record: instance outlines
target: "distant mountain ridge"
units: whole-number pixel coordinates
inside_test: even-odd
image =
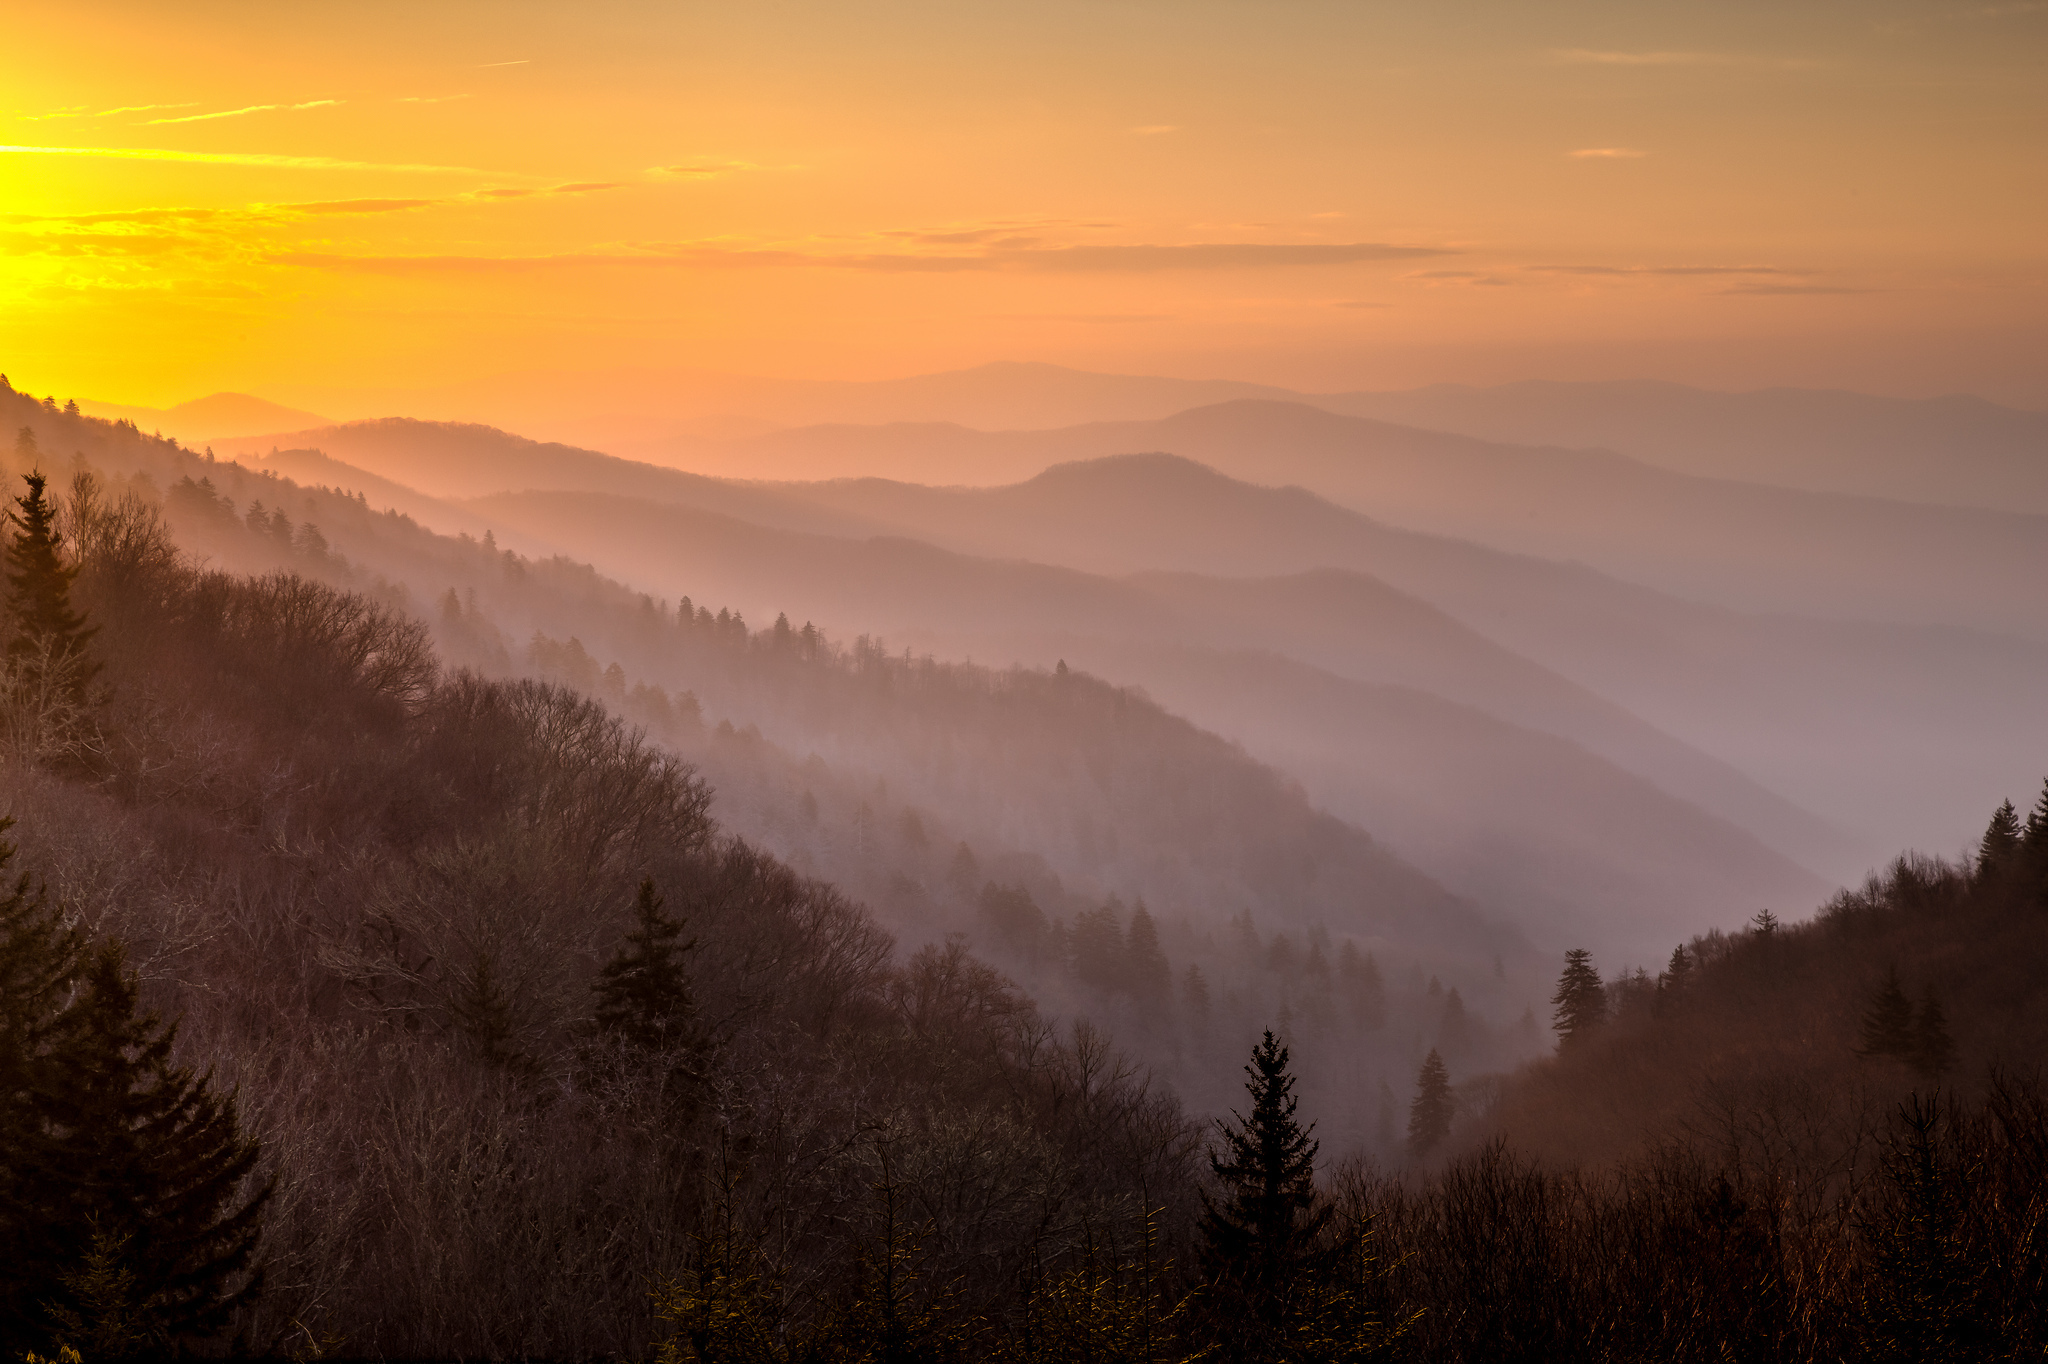
[[[328,418],[242,393],[218,393],[162,409],[83,400],[79,406],[85,414],[113,420],[129,420],[142,430],[162,433],[192,445],[220,438],[243,437],[286,428],[329,424]]]

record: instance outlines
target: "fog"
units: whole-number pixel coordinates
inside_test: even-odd
[[[890,384],[740,389],[722,433],[630,435],[604,450],[402,414],[337,424],[237,395],[101,420],[6,388],[7,478],[48,474],[64,580],[83,613],[63,656],[11,652],[4,794],[25,868],[52,890],[73,932],[123,944],[153,1005],[183,1019],[182,1047],[237,1092],[274,1184],[266,1237],[275,1288],[221,1308],[274,1352],[316,1307],[370,1354],[635,1354],[663,1328],[643,1285],[709,1262],[705,1226],[742,1227],[803,1331],[849,1330],[790,1302],[870,1300],[872,1265],[912,1251],[863,1190],[912,1190],[920,1249],[991,1322],[1022,1300],[1013,1257],[1135,1253],[1160,1228],[1187,1265],[1217,1119],[1243,1106],[1242,1060],[1271,1029],[1322,1144],[1326,1205],[1388,1240],[1384,1292],[1449,1301],[1401,1268],[1458,1254],[1433,1228],[1474,1179],[1504,1180],[1499,1217],[1563,1198],[1576,1238],[1623,1214],[1574,1164],[1621,1170],[1666,1138],[1660,1188],[1755,1190],[1789,1086],[1803,1086],[1810,1169],[1883,1129],[1914,1079],[2012,1059],[2041,1034],[2040,1001],[1932,924],[1963,925],[2021,958],[2048,814],[1983,831],[2001,801],[2029,804],[2048,758],[2040,422],[1984,404],[1594,385],[1325,395],[1014,367]],[[635,1052],[590,1011],[662,930],[690,964],[688,1027]],[[1975,1086],[1943,1140],[1996,1166],[1986,1114],[2039,1114],[2033,1091]],[[1864,1014],[1873,973],[1903,967],[1922,996],[1891,1053]],[[463,1302],[522,1292],[543,1253],[578,1287],[514,1313],[464,1315]],[[1577,1042],[1569,950],[1590,952],[1600,1030]],[[1807,1253],[1842,1229],[1819,1203],[1787,1213]],[[1427,1358],[1483,1357],[1431,1325]],[[578,1228],[596,1206],[624,1230],[609,1242]],[[1816,1301],[1863,1290],[1814,1270]],[[416,1170],[464,1168],[474,1198]],[[1009,1210],[948,1205],[975,1188]]]

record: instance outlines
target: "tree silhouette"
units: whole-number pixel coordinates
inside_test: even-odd
[[[1903,989],[1896,965],[1892,965],[1888,970],[1884,981],[1875,992],[1863,1019],[1859,1052],[1866,1056],[1907,1057],[1914,1049],[1914,1014],[1911,1002]]]
[[[2008,800],[2001,803],[1988,825],[1980,843],[1976,869],[1979,877],[1994,877],[2011,864],[2020,847],[2021,829],[2014,805]]]
[[[70,961],[67,997],[53,1012],[44,1007],[41,1054],[4,1063],[27,1084],[9,1095],[4,1216],[9,1256],[20,1268],[6,1276],[8,1318],[0,1335],[27,1335],[46,1350],[60,1337],[100,1349],[167,1351],[182,1341],[216,1336],[261,1283],[253,1262],[269,1188],[246,1192],[259,1158],[258,1146],[240,1131],[234,1100],[213,1093],[211,1079],[172,1062],[176,1031],[141,1006],[138,983],[115,944]],[[0,953],[12,961],[49,955],[49,933],[16,889],[10,931]],[[41,936],[44,946],[20,947]]]
[[[635,927],[627,933],[624,947],[604,966],[594,987],[597,997],[595,1016],[598,1029],[636,1048],[651,1051],[687,1046],[692,1042],[696,1005],[684,957],[698,946],[696,940],[681,941],[684,924],[663,914],[663,902],[651,877],[642,879],[637,898]]]
[[[7,515],[15,529],[6,546],[5,567],[9,588],[7,657],[20,665],[42,668],[68,666],[67,685],[79,697],[99,669],[82,658],[84,647],[95,631],[70,604],[70,588],[79,569],[62,559],[63,537],[55,525],[56,509],[46,495],[46,480],[39,471],[23,475],[29,491],[15,500],[15,510]]]
[[[1412,1101],[1408,1127],[1408,1154],[1412,1161],[1421,1161],[1448,1136],[1454,1109],[1448,1071],[1438,1052],[1432,1048],[1418,1072],[1416,1097]]]
[[[1260,1358],[1260,1342],[1280,1340],[1290,1317],[1302,1307],[1298,1294],[1315,1269],[1319,1239],[1333,1213],[1318,1201],[1313,1180],[1318,1145],[1297,1119],[1288,1051],[1268,1029],[1246,1068],[1250,1111],[1218,1124],[1224,1145],[1210,1153],[1211,1169],[1222,1191],[1221,1200],[1203,1191],[1201,1262],[1208,1277],[1212,1315],[1227,1337],[1226,1358]]]
[[[1559,1034],[1561,1047],[1577,1041],[1604,1020],[1606,1013],[1605,989],[1588,950],[1574,949],[1566,952],[1566,965],[1552,1000],[1554,1007],[1553,1028]]]
[[[1953,1063],[1955,1048],[1947,1029],[1945,1013],[1931,985],[1924,989],[1920,1007],[1913,1020],[1910,1044],[1910,1057],[1916,1069],[1929,1078],[1937,1078],[1948,1070]]]

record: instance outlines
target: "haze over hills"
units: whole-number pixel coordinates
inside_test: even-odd
[[[129,420],[142,430],[161,433],[191,445],[226,437],[242,437],[289,428],[330,424],[328,418],[243,393],[217,393],[163,409],[81,400],[80,409],[88,415],[114,420]]]
[[[1951,626],[1903,627],[1727,611],[1651,591],[1586,568],[1396,528],[1360,516],[1300,490],[1256,488],[1171,457],[1133,457],[1074,464],[1004,489],[941,489],[868,479],[792,486],[717,480],[582,452],[551,462],[545,446],[481,428],[461,427],[460,458],[437,454],[445,427],[388,421],[337,428],[317,436],[389,476],[432,481],[457,494],[488,485],[583,487],[683,502],[764,526],[841,536],[900,535],[981,557],[1022,558],[1116,575],[1158,568],[1232,577],[1273,577],[1327,566],[1355,569],[1442,610],[1481,635],[1545,667],[1848,831],[1869,847],[1897,846],[1939,830],[1940,847],[1968,834],[1961,812],[1981,803],[1983,791],[2024,783],[2027,745],[2048,734],[2025,698],[2047,660],[2040,644]],[[1852,876],[1860,864],[1803,850],[1809,862]],[[1640,772],[1618,749],[1600,749]]]
[[[1086,423],[1159,421],[1187,409],[1246,399],[1300,403],[1339,413],[1510,444],[1605,448],[1683,473],[1805,490],[2048,514],[2048,415],[1965,396],[1896,399],[1838,390],[1783,389],[1731,392],[1649,381],[1585,382],[1530,381],[1489,387],[1443,384],[1413,390],[1316,392],[1252,383],[1089,372],[1055,365],[1010,362],[892,380],[845,382],[771,380],[699,371],[629,370],[508,374],[437,389],[321,392],[311,406],[366,417],[396,413],[509,427],[634,457],[732,476],[789,479],[867,475],[935,482],[1006,481],[1039,472],[1026,459],[980,476],[972,461],[942,474],[948,441],[916,430],[815,433],[783,442],[758,438],[815,426],[964,427],[984,435],[1028,435]],[[859,447],[861,463],[815,468],[819,458],[845,459]],[[984,460],[1001,452],[999,441],[973,447]],[[264,429],[292,430],[311,423],[280,420]],[[1129,452],[1133,448],[1068,451],[1067,455]],[[256,434],[251,428],[198,435]]]
[[[2048,604],[2029,584],[2048,578],[2048,518],[1977,508],[1939,507],[1694,477],[1605,452],[1505,445],[1329,413],[1299,403],[1242,400],[1185,411],[1161,421],[1095,424],[1055,431],[984,434],[956,426],[832,427],[774,433],[731,444],[718,465],[785,480],[907,464],[924,483],[986,485],[1027,478],[1058,462],[1147,451],[1175,453],[1256,485],[1295,484],[1387,523],[1558,560],[1575,560],[1664,592],[1746,610],[1955,625],[2048,639]],[[712,491],[689,477],[560,445],[529,442],[484,428],[387,421],[231,441],[221,448],[253,453],[270,446],[313,446],[387,477],[448,498],[530,487],[569,487],[708,503]],[[724,509],[756,521],[789,515],[741,505],[733,491],[721,494]],[[819,523],[814,528],[843,534],[856,525]],[[835,494],[834,510],[851,515],[849,497]]]
[[[1810,490],[2048,514],[2048,413],[2006,407],[1967,395],[1906,399],[1827,390],[1777,389],[1727,393],[1647,381],[1592,383],[1526,382],[1492,387],[1437,385],[1412,391],[1319,395],[1307,400],[1330,410],[1503,442],[1607,448],[1680,472]]]
[[[1184,412],[1158,422],[1108,423],[1041,433],[977,433],[958,427],[824,428],[776,433],[734,444],[758,478],[786,468],[793,479],[888,465],[898,444],[927,484],[989,484],[1059,462],[1148,451],[1177,454],[1253,484],[1295,484],[1385,522],[1561,560],[1575,560],[1667,592],[1745,609],[1955,624],[2048,637],[2048,610],[2026,585],[2048,574],[2048,520],[2004,511],[1935,507],[1694,477],[1604,452],[1505,445],[1329,414],[1304,404],[1243,401]]]
[[[1211,613],[1183,581],[1179,605],[1143,585],[1026,563],[973,559],[902,539],[846,540],[764,529],[713,513],[589,494],[516,493],[471,504],[497,523],[524,529],[541,524],[578,545],[604,539],[607,566],[655,592],[688,581],[736,602],[799,608],[816,619],[943,655],[1042,666],[1057,659],[1140,684],[1159,701],[1303,778],[1327,808],[1378,829],[1394,849],[1475,902],[1504,905],[1539,943],[1589,939],[1644,956],[1683,922],[1742,921],[1757,902],[1802,903],[1824,892],[1826,883],[1747,833],[1666,792],[1697,789],[1736,811],[1780,846],[1840,854],[1841,842],[1809,815],[1553,678],[1554,705],[1532,694],[1527,711],[1555,710],[1670,781],[1662,788],[1569,741],[1537,733],[1408,686],[1344,677],[1282,655],[1246,649],[1250,631],[1230,625],[1230,608]],[[1390,601],[1381,621],[1332,619],[1328,626],[1392,658],[1386,668],[1365,657],[1364,676],[1463,672],[1460,650],[1513,669],[1518,662],[1418,604]],[[1403,613],[1426,617],[1420,630],[1395,625]]]

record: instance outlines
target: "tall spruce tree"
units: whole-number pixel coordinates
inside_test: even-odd
[[[1909,1057],[1914,1049],[1914,1012],[1911,1002],[1903,988],[1896,965],[1891,965],[1881,985],[1874,991],[1862,1022],[1859,1053],[1866,1056]]]
[[[1418,1072],[1416,1096],[1412,1102],[1408,1126],[1407,1150],[1411,1161],[1420,1161],[1436,1149],[1449,1134],[1455,1107],[1447,1068],[1437,1051],[1432,1048]]]
[[[56,1270],[39,1251],[61,1212],[59,1188],[48,1176],[64,1164],[60,1138],[51,1121],[52,1094],[64,1081],[63,1068],[81,1019],[72,1002],[82,961],[81,937],[63,923],[43,892],[22,875],[0,903],[0,1243],[8,1252],[0,1255],[0,1357],[18,1358],[29,1349],[47,1349],[45,1307],[56,1287]],[[0,873],[13,858],[14,847],[0,840]],[[0,821],[0,835],[13,825],[12,819]]]
[[[1313,1170],[1318,1145],[1297,1119],[1288,1051],[1268,1029],[1245,1069],[1250,1110],[1218,1124],[1223,1146],[1210,1152],[1210,1163],[1222,1197],[1203,1191],[1200,1258],[1207,1277],[1210,1317],[1225,1338],[1225,1359],[1265,1359],[1265,1345],[1285,1338],[1292,1319],[1304,1309],[1304,1292],[1318,1267],[1322,1236],[1333,1210],[1317,1199]]]
[[[136,979],[112,943],[89,953],[24,879],[0,907],[0,1135],[0,1349],[55,1354],[59,1343],[88,1346],[99,1354],[158,1353],[218,1334],[261,1281],[253,1264],[268,1187],[252,1188],[259,1148],[241,1132],[232,1097],[216,1094],[210,1079],[174,1062],[175,1030],[142,1007]],[[0,843],[0,868],[14,850]]]
[[[1930,984],[1924,989],[1921,1003],[1913,1019],[1909,1056],[1916,1070],[1930,1079],[1937,1079],[1953,1065],[1955,1046],[1947,1028],[1946,1015],[1933,988]]]
[[[1561,1047],[1579,1041],[1606,1018],[1606,993],[1601,977],[1592,964],[1590,951],[1575,948],[1566,953],[1566,964],[1552,1000],[1554,1007],[1553,1028],[1559,1035]]]
[[[8,518],[14,528],[6,546],[5,569],[9,589],[7,612],[11,629],[7,647],[8,658],[39,667],[65,665],[71,669],[69,684],[80,697],[98,668],[83,657],[85,645],[96,631],[70,603],[70,589],[79,569],[63,560],[63,534],[56,528],[56,506],[46,497],[46,480],[39,471],[23,475],[28,491],[16,499]]]
[[[2008,800],[2001,803],[1990,821],[1980,842],[1976,871],[1980,878],[1995,878],[2012,864],[2021,846],[2021,827],[2014,805]]]
[[[664,904],[651,877],[643,879],[637,895],[635,927],[627,932],[623,948],[604,966],[594,987],[597,997],[595,1016],[599,1030],[641,1050],[654,1051],[691,1046],[696,1006],[684,958],[698,946],[696,940],[680,941],[685,924],[662,913]]]

